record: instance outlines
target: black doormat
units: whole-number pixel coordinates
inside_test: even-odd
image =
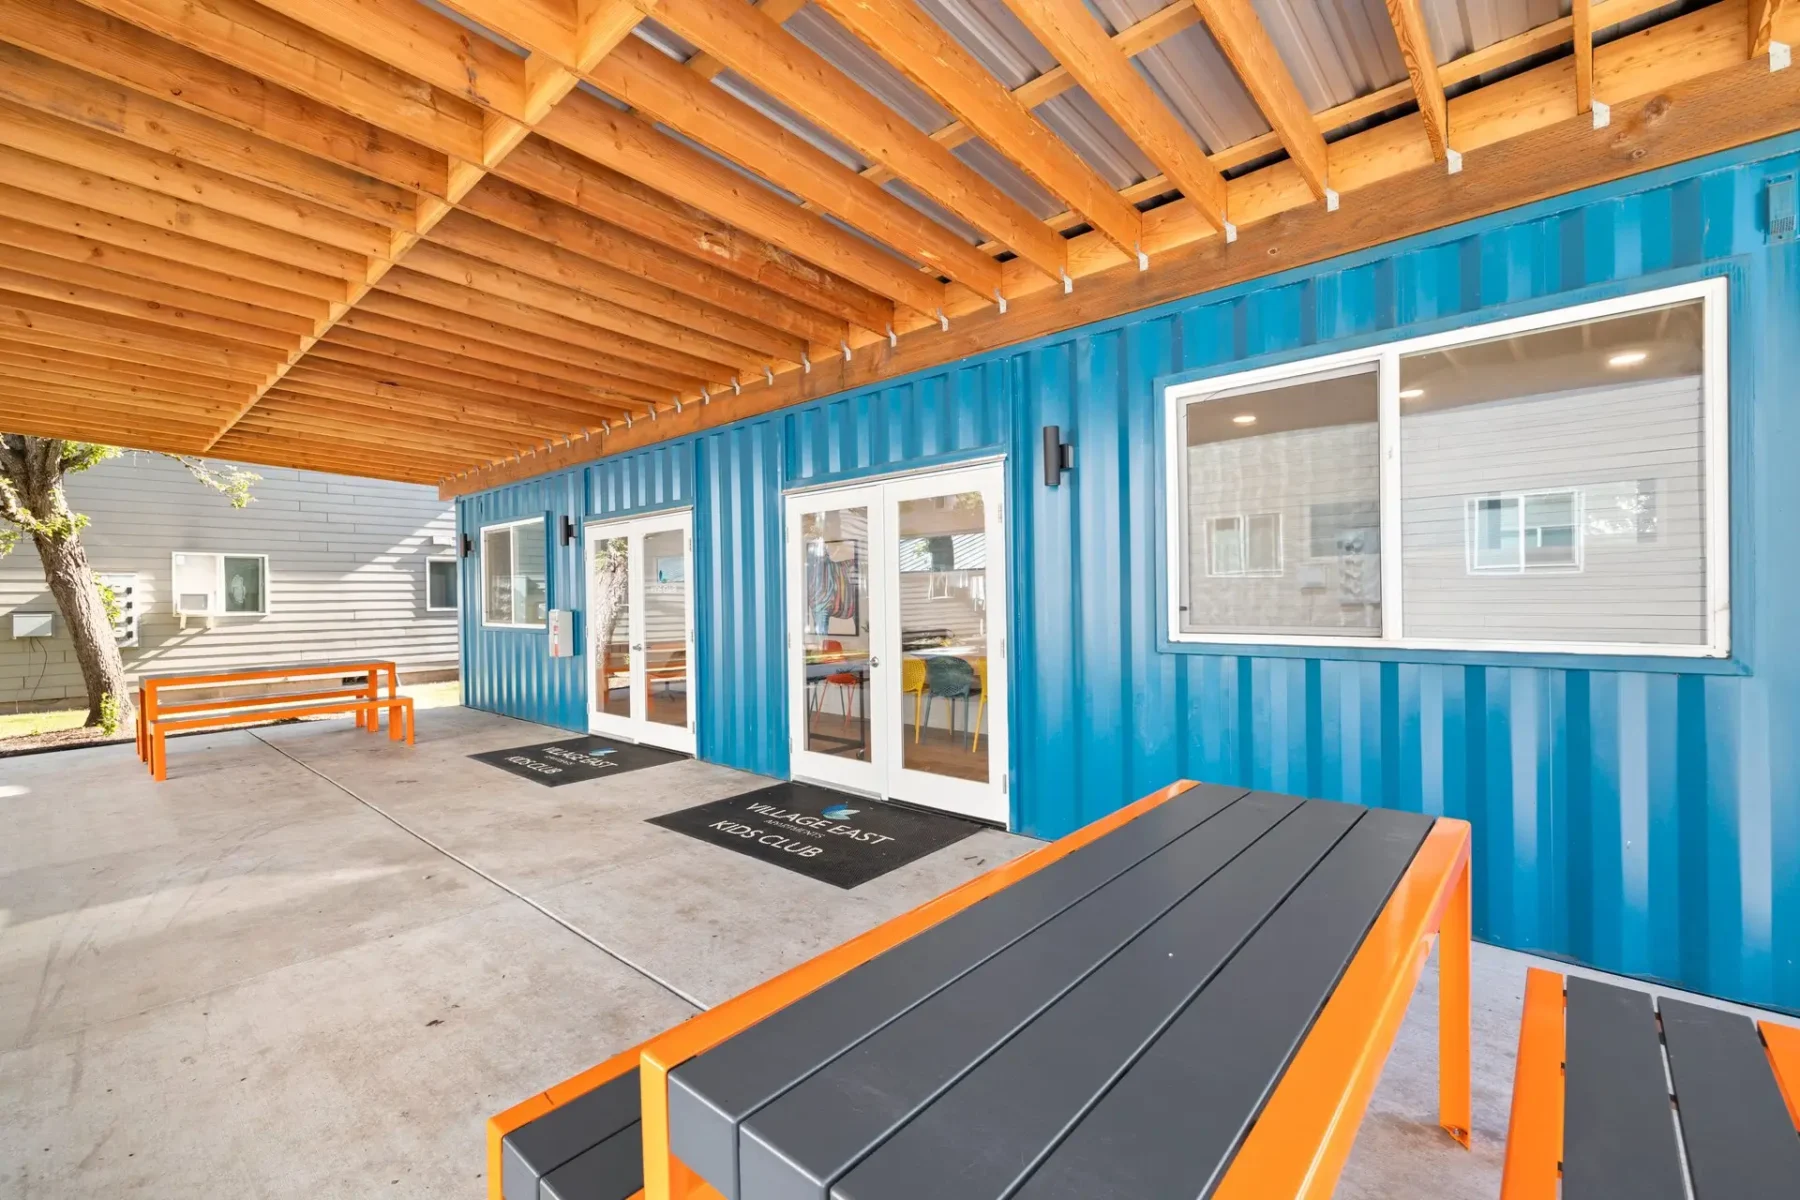
[[[651,823],[766,861],[840,888],[850,889],[967,837],[985,826],[952,816],[922,812],[803,783],[788,782],[648,819]]]
[[[469,757],[547,786],[560,786],[682,760],[689,756],[677,752],[592,736],[563,741],[474,754]]]

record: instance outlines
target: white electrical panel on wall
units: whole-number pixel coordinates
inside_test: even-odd
[[[113,621],[113,627],[118,645],[124,648],[136,647],[138,643],[138,620],[140,604],[140,578],[138,573],[100,573],[98,577],[100,584],[112,592],[117,611]]]
[[[12,637],[16,639],[25,638],[48,638],[54,635],[54,618],[51,612],[13,612],[12,617]]]

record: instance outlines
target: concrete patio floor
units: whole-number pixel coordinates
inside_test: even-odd
[[[751,789],[759,778],[691,760],[552,790],[468,760],[467,754],[563,737],[562,733],[463,708],[421,713],[416,747],[398,747],[337,721],[224,733],[172,743],[169,781],[155,785],[123,745],[0,760],[0,1112],[0,1196],[473,1197],[481,1194],[485,1117],[1037,844],[987,830],[848,893],[645,823],[643,818]],[[1462,1152],[1437,1131],[1435,975],[1427,970],[1337,1193],[1340,1198],[1495,1198],[1526,957],[1478,945],[1475,970],[1475,1151]]]

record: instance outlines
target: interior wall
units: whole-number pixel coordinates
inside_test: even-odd
[[[1785,731],[1800,727],[1800,630],[1780,601],[1800,584],[1783,514],[1800,510],[1800,473],[1781,466],[1800,452],[1800,428],[1780,386],[1800,369],[1800,249],[1767,242],[1765,182],[1800,165],[1791,137],[995,353],[896,383],[830,398],[463,502],[462,516],[585,495],[587,474],[627,472],[645,455],[692,455],[696,536],[701,756],[778,776],[787,770],[780,496],[787,489],[1001,452],[1008,458],[1013,826],[1041,837],[1060,836],[1179,776],[1466,818],[1475,828],[1475,927],[1480,938],[1754,1003],[1800,1010],[1800,764]],[[1731,279],[1734,657],[1728,663],[1491,653],[1171,645],[1166,637],[1161,396],[1166,383],[1357,347],[1724,273]],[[578,727],[581,701],[562,698],[563,673],[489,647],[507,637],[464,637],[473,702]],[[1052,423],[1076,446],[1076,467],[1057,488],[1042,484],[1039,429]],[[519,673],[514,681],[476,682],[493,667]]]

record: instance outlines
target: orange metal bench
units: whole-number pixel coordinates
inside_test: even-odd
[[[1431,947],[1440,937],[1440,1123],[1459,1143],[1468,1144],[1471,1115],[1470,1040],[1470,827],[1464,821],[1441,819],[1432,827],[1288,1067],[1215,1193],[1226,1200],[1329,1200]],[[631,1200],[720,1200],[720,1194],[671,1152],[669,1136],[669,1072],[901,943],[1113,831],[1196,785],[1182,781],[954,889],[488,1120],[488,1198],[503,1200],[501,1165],[506,1135],[637,1067],[640,1075],[644,1186]]]
[[[390,739],[414,742],[413,700],[398,694],[397,665],[389,660],[363,660],[230,671],[164,674],[140,678],[137,695],[137,750],[156,780],[166,779],[166,735],[172,732],[200,730],[289,717],[355,714],[358,726],[377,732],[383,708],[389,713]],[[288,680],[339,679],[364,675],[363,684],[297,692],[223,696],[171,702],[165,695],[194,689]]]

